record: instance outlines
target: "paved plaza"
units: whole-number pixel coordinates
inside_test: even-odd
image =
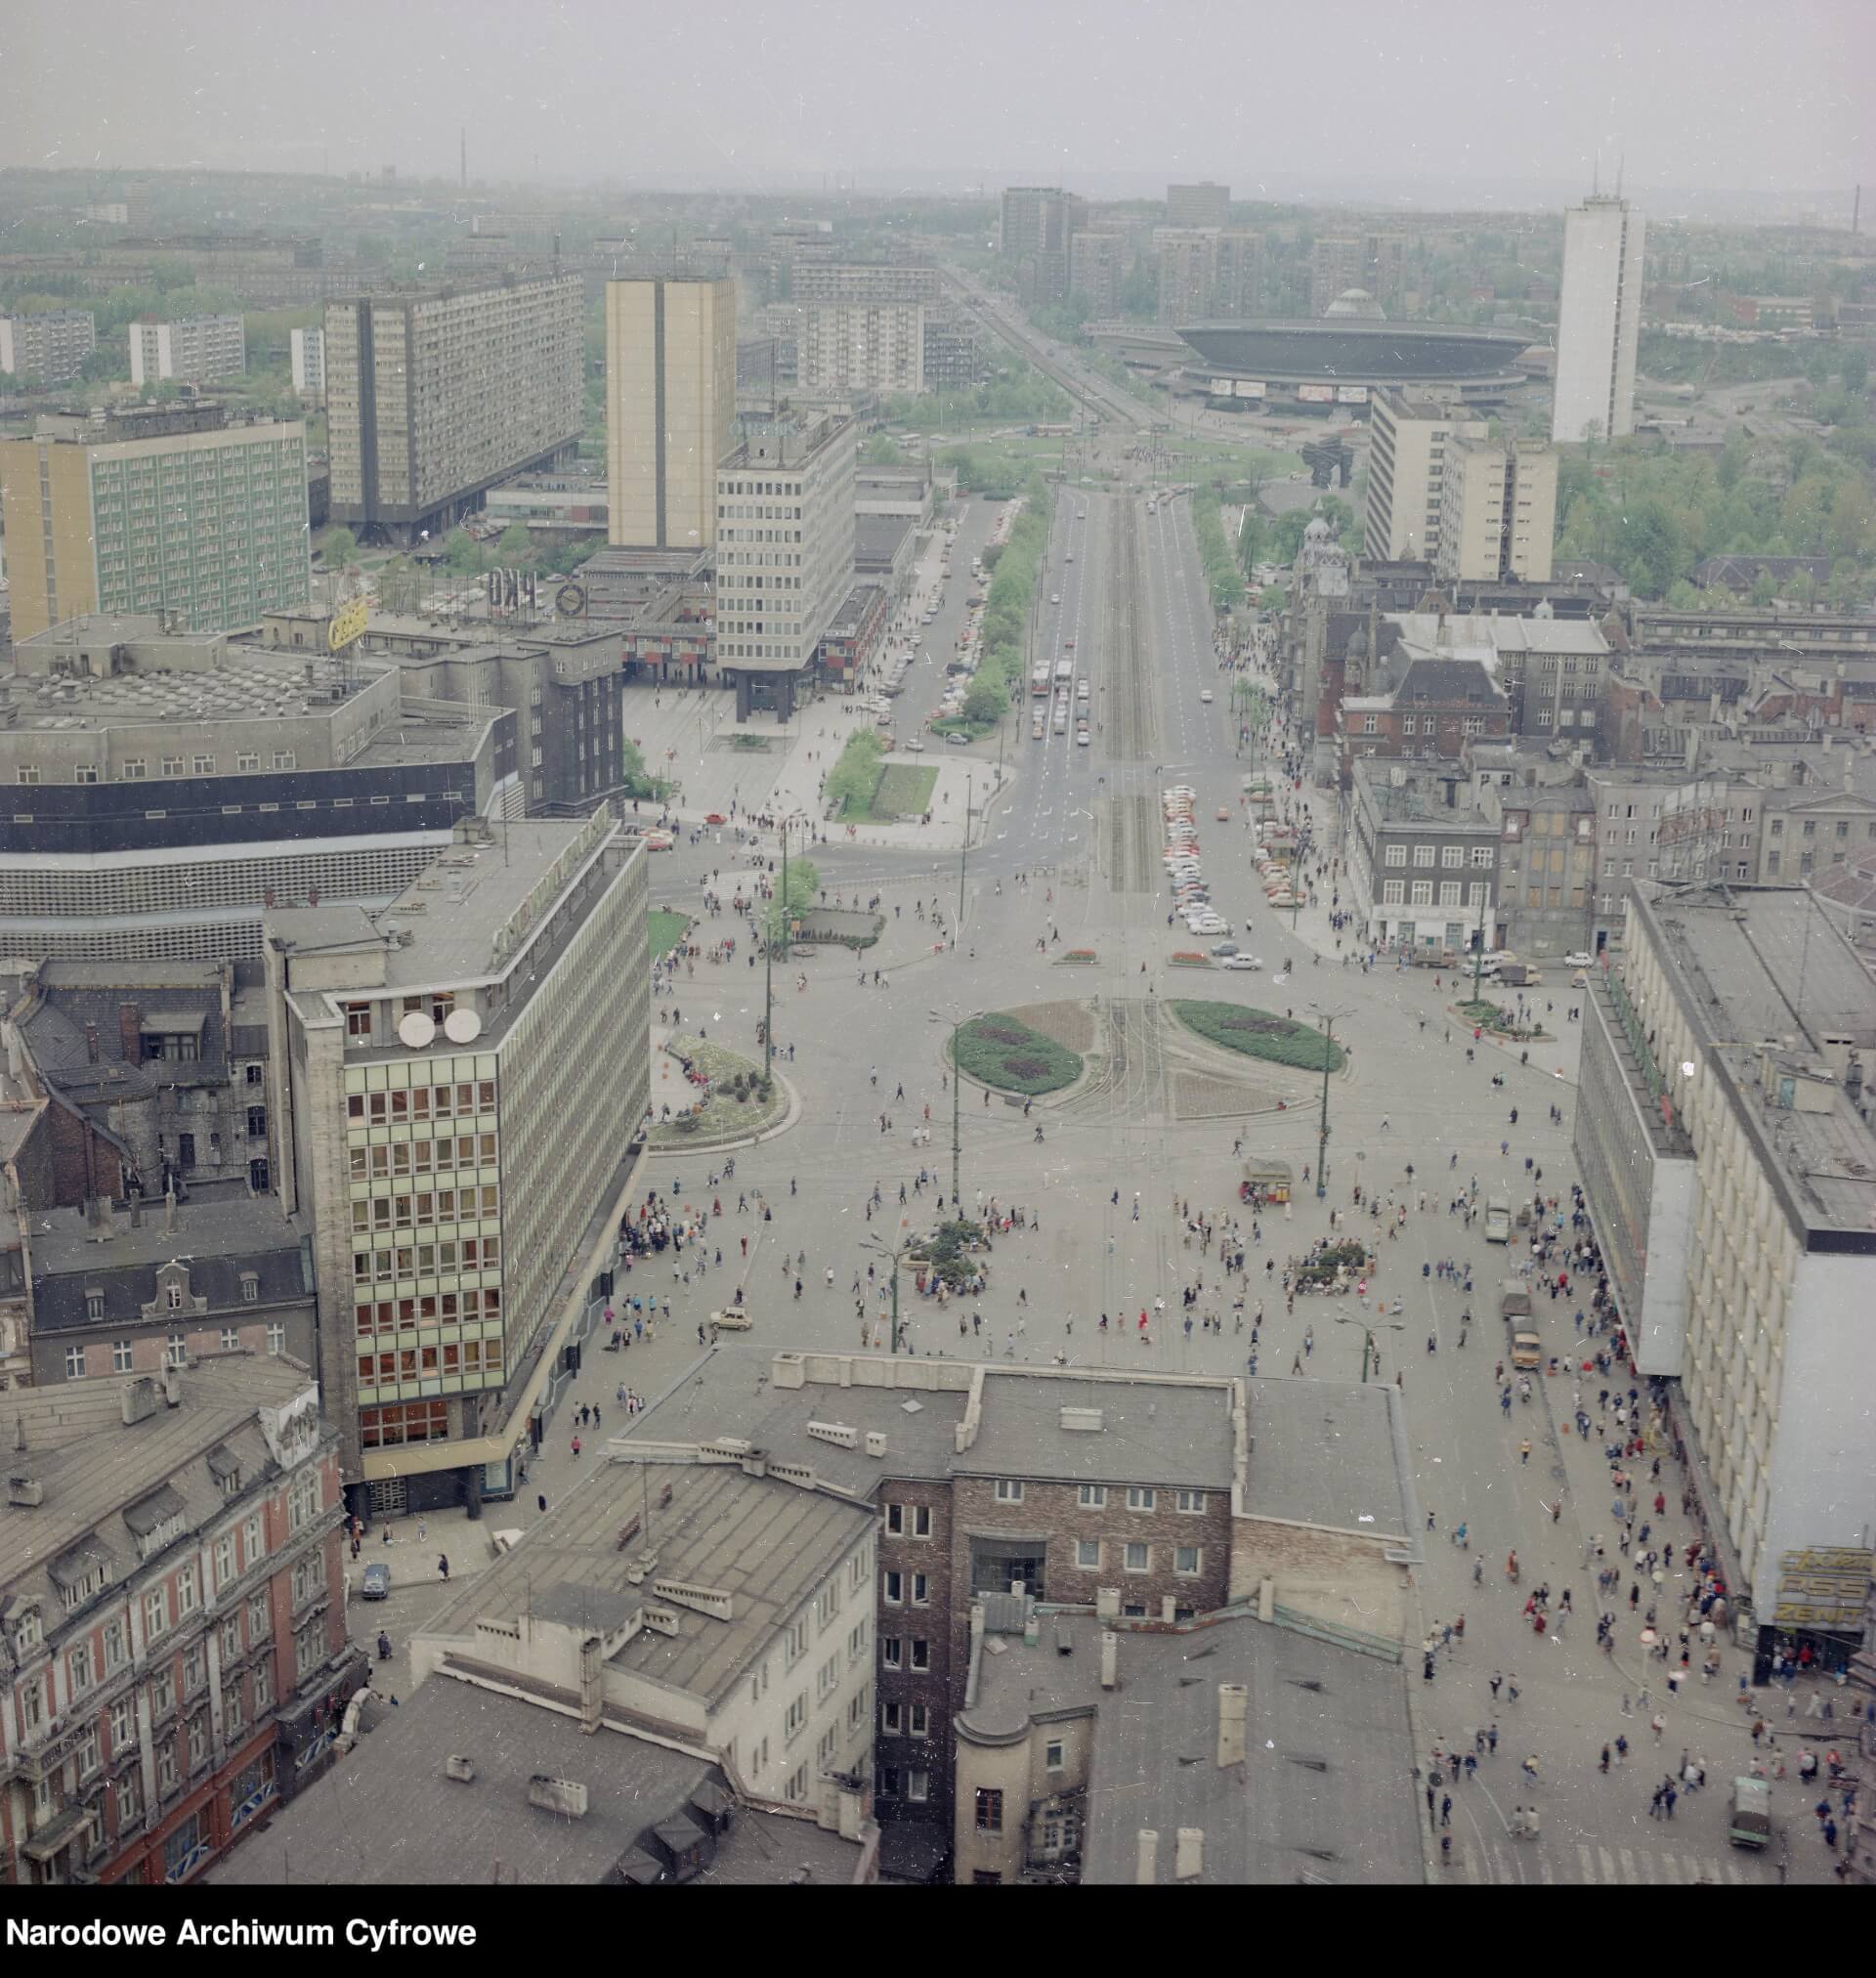
[[[1507,1414],[1500,1405],[1497,1282],[1528,1251],[1493,1249],[1454,1206],[1476,1195],[1570,1197],[1578,1028],[1557,1005],[1528,1064],[1472,1039],[1449,1012],[1455,985],[1384,957],[1364,969],[1331,929],[1333,825],[1326,793],[1301,792],[1326,868],[1314,901],[1295,916],[1267,907],[1253,872],[1238,784],[1254,760],[1238,750],[1185,505],[1065,487],[1059,498],[1037,640],[1091,677],[1096,734],[1030,743],[1024,710],[1011,710],[999,783],[997,739],[940,754],[948,796],[933,823],[847,837],[819,817],[817,779],[854,716],[835,700],[813,701],[759,757],[720,748],[727,696],[628,696],[627,731],[679,753],[688,827],[654,873],[657,901],[696,916],[699,948],[737,938],[733,960],[682,964],[654,1005],[656,1051],[675,1018],[755,1058],[765,978],[728,900],[779,854],[776,835],[700,825],[706,808],[804,813],[831,838],[811,851],[830,900],[876,901],[885,932],[864,959],[834,947],[775,970],[774,1036],[796,1105],[760,1143],[650,1158],[643,1185],[711,1219],[701,1248],[640,1265],[619,1290],[659,1298],[657,1333],[618,1355],[593,1351],[521,1498],[485,1522],[523,1529],[581,1480],[570,1408],[598,1406],[588,1451],[621,1416],[619,1388],[658,1398],[698,1358],[709,1312],[745,1290],[754,1329],[719,1350],[748,1355],[753,1378],[777,1348],[886,1349],[892,1250],[936,1220],[956,1164],[962,1204],[1023,1213],[995,1245],[983,1296],[938,1304],[899,1279],[905,1349],[913,1354],[1199,1371],[1344,1382],[1367,1373],[1403,1391],[1426,1554],[1413,1575],[1419,1632],[1440,1643],[1429,1683],[1408,1656],[1422,1760],[1485,1745],[1471,1783],[1451,1785],[1451,1827],[1428,1826],[1429,1873],[1459,1880],[1628,1883],[1776,1881],[1781,1865],[1726,1844],[1727,1785],[1755,1756],[1737,1686],[1750,1661],[1728,1645],[1719,1677],[1671,1698],[1621,1589],[1599,1600],[1593,1546],[1619,1560],[1607,1460],[1571,1430],[1572,1409],[1630,1377],[1582,1376],[1575,1298],[1538,1298],[1537,1325],[1561,1370]],[[954,1018],[1027,1008],[1087,1047],[1087,1073],[1028,1112],[969,1082],[953,1090],[946,1054]],[[1180,995],[1244,1004],[1309,1022],[1329,1011],[1351,1058],[1329,1082],[1328,1178],[1318,1199],[1320,1077],[1225,1054],[1184,1029],[1165,1005]],[[1262,972],[1178,968],[1159,855],[1159,786],[1190,784],[1215,902]],[[1829,1734],[1820,1691],[1755,1698],[1793,1776],[1773,1788],[1794,1879],[1821,1880],[1831,1869],[1795,1772],[1801,1742]],[[988,505],[964,501],[945,606],[899,706],[907,736],[935,703]],[[1366,1233],[1381,1258],[1368,1297],[1283,1298],[1284,1265],[1332,1230]],[[1648,1544],[1686,1546],[1673,1457],[1650,1479],[1639,1458]],[[1254,1216],[1236,1196],[1245,1158],[1288,1161],[1299,1182],[1292,1204]],[[1571,1590],[1573,1614],[1539,1637],[1521,1608],[1536,1584]],[[1707,1784],[1656,1819],[1650,1795],[1687,1761],[1704,1763]],[[388,1611],[406,1631],[427,1600],[415,1570]],[[1689,1578],[1673,1570],[1652,1600],[1678,1628]],[[1226,1282],[1218,1239],[1235,1227],[1248,1254],[1243,1277]],[[1598,1651],[1595,1616],[1615,1610],[1615,1654]],[[1541,1838],[1514,1835],[1514,1809],[1538,1807]],[[1599,1754],[1621,1735],[1630,1749],[1604,1776]]]

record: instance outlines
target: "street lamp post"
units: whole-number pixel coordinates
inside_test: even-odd
[[[1403,1321],[1378,1320],[1373,1323],[1342,1314],[1334,1314],[1337,1323],[1359,1325],[1363,1333],[1363,1354],[1361,1378],[1364,1383],[1370,1378],[1371,1366],[1374,1374],[1379,1375],[1381,1367],[1381,1354],[1375,1339],[1376,1323],[1397,1332],[1405,1329]]]
[[[1345,1010],[1326,1010],[1311,1005],[1323,1021],[1325,1028],[1325,1049],[1323,1054],[1323,1076],[1316,1186],[1316,1199],[1321,1200],[1326,1196],[1327,1145],[1329,1135],[1328,1108],[1330,1069],[1334,1049],[1333,1023],[1339,1017],[1352,1013]]]
[[[968,842],[974,784],[972,777],[967,774],[966,787],[966,806],[960,851],[959,896],[956,932],[960,933],[964,913],[964,902]]]
[[[877,1236],[867,1238],[867,1245],[884,1258],[888,1265],[891,1293],[891,1324],[889,1354],[896,1355],[900,1331],[898,1275],[902,1260],[912,1245],[908,1242],[893,1247]]]

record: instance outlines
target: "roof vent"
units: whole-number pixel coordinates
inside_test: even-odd
[[[859,1432],[849,1425],[810,1420],[806,1426],[806,1433],[810,1437],[845,1449],[856,1449],[859,1444]]]
[[[468,1756],[452,1754],[446,1759],[445,1772],[447,1778],[457,1783],[472,1784],[476,1777],[476,1770],[473,1762]]]
[[[571,1819],[583,1819],[588,1811],[588,1789],[583,1783],[543,1775],[533,1775],[529,1782],[527,1797],[532,1806]]]
[[[1100,1433],[1103,1427],[1103,1410],[1097,1407],[1064,1406],[1060,1409],[1060,1426],[1062,1430],[1084,1433]]]
[[[134,1425],[156,1413],[163,1398],[162,1385],[154,1378],[145,1377],[127,1383],[121,1392],[121,1416],[124,1426]]]
[[[10,1475],[8,1481],[8,1504],[16,1508],[35,1508],[43,1504],[45,1491],[43,1480],[27,1475]]]

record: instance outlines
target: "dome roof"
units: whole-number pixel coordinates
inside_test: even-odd
[[[1332,532],[1322,514],[1318,513],[1312,516],[1303,533],[1305,540],[1318,540],[1328,538]]]
[[[1326,318],[1379,321],[1384,319],[1384,312],[1371,293],[1357,286],[1343,291],[1335,298],[1324,312]]]

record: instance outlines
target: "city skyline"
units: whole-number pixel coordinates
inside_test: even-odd
[[[1425,0],[1388,12],[1386,41],[1368,42],[1368,10],[1344,5],[1256,22],[1202,5],[1181,38],[1146,30],[1145,16],[1108,0],[1072,16],[1051,10],[1013,47],[1007,18],[975,0],[957,0],[937,33],[889,33],[846,0],[805,16],[713,9],[682,20],[564,5],[547,30],[479,7],[414,5],[388,16],[345,0],[305,23],[210,5],[184,37],[140,34],[141,7],[107,6],[119,30],[100,38],[41,0],[29,0],[0,31],[0,58],[36,85],[0,139],[0,166],[335,172],[454,178],[466,124],[471,179],[609,180],[778,190],[855,181],[874,194],[953,178],[959,191],[1014,181],[1086,183],[1103,191],[1174,179],[1226,179],[1238,199],[1295,197],[1339,185],[1413,204],[1416,187],[1538,203],[1618,167],[1636,195],[1700,186],[1798,197],[1876,179],[1876,142],[1861,123],[1851,80],[1876,58],[1876,29],[1863,10],[1829,0],[1787,11],[1774,37],[1754,38],[1744,7],[1671,0],[1641,20],[1600,0],[1557,20],[1535,8],[1480,44],[1453,0]],[[1401,122],[1402,96],[1430,87],[1465,105],[1465,115]],[[1331,97],[1329,124],[1319,89],[1254,93],[1258,75],[1315,71]],[[623,129],[610,110],[619,79],[657,75]],[[729,45],[719,26],[761,59],[703,67],[699,51]],[[160,128],[140,129],[143,105],[165,101]],[[1242,37],[1242,61],[1215,61],[1222,38]],[[1715,114],[1727,102],[1752,104],[1752,121]],[[1033,101],[1030,86],[1045,65],[1052,86]],[[344,60],[348,86],[332,88],[332,63]]]

